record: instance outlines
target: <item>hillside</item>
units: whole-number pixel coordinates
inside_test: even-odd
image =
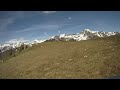
[[[76,42],[77,41],[61,42],[45,42],[35,46],[31,47],[31,49],[27,50],[24,52],[2,63],[0,63],[0,78],[18,79],[22,78],[23,79],[28,78],[26,79],[31,79],[52,78],[60,78],[64,79],[65,78],[71,79],[75,78],[74,79],[80,78],[78,79],[86,79],[103,78],[107,78],[113,76],[120,75],[120,55],[119,57],[120,51],[120,35],[116,35],[114,36],[99,38],[97,38],[89,40],[82,41]]]

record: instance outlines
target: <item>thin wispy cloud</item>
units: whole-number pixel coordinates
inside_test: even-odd
[[[56,11],[43,11],[44,14],[49,14],[56,13]]]
[[[20,33],[32,31],[39,30],[57,30],[65,26],[75,25],[73,24],[59,24],[61,25],[55,24],[43,24],[41,25],[34,25],[30,27],[20,30],[17,30],[16,33]]]
[[[1,19],[0,17],[0,31],[7,31],[9,25],[10,25],[15,22],[16,19],[24,16],[24,12],[22,11],[10,11],[12,12],[9,11],[7,12],[3,12],[7,15],[5,17],[4,15]]]
[[[22,32],[26,32],[31,31],[35,30],[33,31],[38,30],[45,30],[58,29],[59,27],[59,25],[36,25],[32,26],[28,28],[21,30],[16,31],[17,33]]]
[[[22,42],[26,42],[29,41],[24,39],[24,38],[20,38],[16,39],[12,39],[6,42],[7,43],[15,43]]]
[[[6,31],[7,30],[9,25],[15,22],[16,19],[19,18],[24,17],[25,12],[23,11],[10,11],[12,12],[8,11],[3,13],[5,13],[5,15],[0,18],[0,31]]]
[[[8,25],[12,24],[13,23],[14,23],[15,18],[4,18],[0,19],[0,31],[4,31],[7,30]]]

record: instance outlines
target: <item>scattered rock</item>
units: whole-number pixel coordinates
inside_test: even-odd
[[[69,59],[70,62],[72,59]]]
[[[86,54],[84,57],[88,57]]]
[[[4,61],[2,60],[0,62],[1,63]]]
[[[114,51],[114,49],[111,50]]]

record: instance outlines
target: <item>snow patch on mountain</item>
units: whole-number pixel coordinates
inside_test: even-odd
[[[59,36],[60,38],[65,37],[65,34],[60,34]]]
[[[88,32],[95,33],[100,31],[92,31],[89,29],[85,29],[83,30]]]
[[[29,41],[22,38],[20,39],[13,39],[8,41],[3,44],[0,44],[0,52],[3,52],[7,50],[14,49],[15,49],[21,46],[22,45],[26,45],[30,47],[34,46],[32,45],[34,44],[41,43],[45,41],[46,40],[38,40],[36,39],[31,42],[29,42]]]
[[[35,40],[31,42],[31,44],[35,44],[44,42],[46,40],[41,40],[35,39]]]

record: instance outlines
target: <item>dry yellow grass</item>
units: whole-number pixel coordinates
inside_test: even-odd
[[[105,78],[117,75],[120,75],[120,55],[119,57],[120,51],[120,43],[119,45],[120,40],[120,36],[112,36],[112,37],[97,39],[84,41],[76,42],[47,42],[43,43],[31,48],[31,49],[27,51],[2,63],[0,63],[0,78],[7,79],[54,79],[88,79],[101,78]]]

